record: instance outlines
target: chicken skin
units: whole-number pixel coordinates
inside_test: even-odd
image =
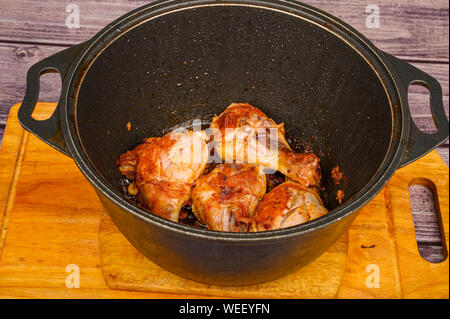
[[[209,174],[203,176],[196,182],[192,192],[192,209],[197,218],[211,230],[229,232],[247,232],[253,220],[255,209],[263,197],[266,191],[266,178],[263,167],[245,164],[225,164],[217,167]]]
[[[295,182],[285,182],[268,193],[264,196],[263,200],[258,207],[255,214],[254,222],[251,228],[253,232],[269,231],[296,226],[318,218],[327,214],[328,210],[324,206],[319,194],[315,188],[305,188]]]
[[[193,183],[203,174],[208,161],[209,151],[206,143],[207,137],[203,131],[199,132],[189,131],[185,133],[171,133],[161,138],[150,138],[133,150],[121,155],[117,163],[122,174],[128,178],[134,180],[148,208],[157,215],[173,221],[178,222],[181,209],[190,198]]]
[[[267,169],[281,172],[288,178],[299,183],[305,187],[318,187],[321,179],[320,162],[319,158],[313,154],[303,154],[295,153],[289,145],[285,137],[285,133],[284,124],[277,125],[273,120],[268,118],[261,110],[249,104],[242,103],[240,104],[232,104],[220,115],[213,119],[211,126],[214,136],[215,149],[219,156],[227,163],[247,163],[260,165]]]

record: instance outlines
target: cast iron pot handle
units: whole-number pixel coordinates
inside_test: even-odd
[[[407,63],[397,58],[385,53],[399,75],[404,87],[407,96],[410,84],[418,84],[427,88],[430,93],[430,102],[431,112],[438,131],[433,134],[427,134],[420,131],[412,119],[409,107],[407,109],[408,115],[411,119],[411,127],[409,140],[407,146],[407,150],[402,162],[401,167],[405,166],[424,156],[446,141],[449,135],[449,123],[447,119],[443,103],[443,95],[441,86],[438,81],[426,73]]]
[[[66,155],[71,156],[62,135],[59,112],[60,102],[51,117],[41,121],[33,119],[32,114],[38,99],[40,87],[40,81],[39,79],[41,75],[50,72],[59,72],[63,83],[67,72],[71,64],[84,45],[83,43],[62,51],[35,64],[30,68],[27,74],[27,87],[24,99],[18,112],[18,118],[23,128],[35,135],[43,141]]]

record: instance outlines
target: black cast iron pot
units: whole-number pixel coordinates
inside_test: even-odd
[[[303,4],[291,1],[229,0],[199,0],[195,1],[159,1],[133,11],[107,26],[91,40],[63,51],[36,64],[29,70],[26,95],[19,111],[19,118],[23,127],[62,152],[73,158],[83,173],[95,188],[102,203],[119,229],[135,247],[152,261],[171,272],[190,279],[211,284],[228,285],[249,285],[276,279],[300,268],[317,258],[339,238],[357,216],[359,210],[381,190],[397,169],[423,156],[446,140],[449,126],[443,107],[441,87],[436,80],[412,66],[376,49],[373,44],[345,23],[323,12]],[[224,110],[231,102],[248,102],[260,108],[270,117],[286,124],[288,138],[295,144],[306,144],[321,157],[324,176],[325,198],[331,213],[317,220],[293,228],[263,233],[224,233],[195,229],[160,218],[131,204],[122,195],[119,174],[115,162],[119,155],[137,145],[146,137],[161,136],[177,125],[198,118],[207,121]],[[422,84],[431,91],[431,110],[439,131],[429,136],[420,132],[412,121],[407,100],[408,87],[411,83]],[[58,108],[49,120],[37,121],[31,117],[39,92],[39,75],[55,70],[61,74],[63,86]],[[336,187],[329,178],[330,172],[338,164],[347,179],[344,204],[336,203]],[[132,122],[132,132],[126,129],[126,122]]]

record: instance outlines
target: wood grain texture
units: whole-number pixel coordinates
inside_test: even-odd
[[[444,0],[414,1],[403,0],[394,2],[385,0],[381,0],[374,2],[380,7],[380,28],[367,28],[366,23],[367,14],[366,9],[371,2],[365,0],[349,1],[304,0],[304,2],[334,15],[351,25],[370,39],[383,50],[400,57],[419,60],[448,61],[449,57],[448,52],[449,39],[448,2]],[[80,11],[80,29],[69,29],[66,25],[66,20],[69,13],[65,13],[68,2],[53,0],[49,0],[44,2],[36,0],[23,0],[19,1],[0,1],[0,29],[3,31],[0,36],[0,41],[11,41],[30,42],[47,44],[72,45],[89,39],[105,26],[117,18],[131,10],[153,1],[117,0],[100,1],[90,0],[79,0],[73,3],[78,4]]]
[[[410,187],[410,197],[415,228],[416,230],[416,238],[420,241],[419,250],[422,257],[428,261],[437,262],[443,261],[446,257],[443,253],[441,232],[439,228],[440,222],[438,218],[438,212],[436,208],[435,198],[433,190],[419,184]]]
[[[337,297],[342,298],[402,298],[402,289],[398,273],[398,266],[396,262],[397,252],[395,244],[395,236],[392,225],[391,217],[387,212],[387,204],[382,192],[372,200],[368,207],[363,210],[349,229],[349,238],[348,261],[346,267],[346,273]],[[376,265],[380,272],[379,288],[367,289],[366,282],[368,276],[367,267],[370,265]]]
[[[125,238],[118,230],[109,217],[105,213],[102,217],[100,232],[100,250],[101,264],[107,285],[113,289],[192,294],[205,294],[215,296],[254,298],[335,298],[344,274],[347,257],[347,235],[343,236],[336,244],[314,262],[296,273],[275,281],[259,285],[244,287],[226,287],[210,286],[184,279],[168,272],[155,265],[138,252]]]
[[[1,151],[2,149],[2,168],[0,171],[0,180],[3,181],[0,185],[0,261],[1,259],[1,253],[6,237],[6,233],[9,221],[9,215],[7,216],[6,212],[9,211],[12,204],[12,199],[15,195],[15,188],[10,186],[14,185],[18,177],[19,171],[16,170],[21,151],[21,146],[24,142],[24,131],[15,129],[19,125],[17,118],[12,118],[10,127],[6,131],[8,138],[3,141]]]
[[[430,298],[429,289],[432,288],[435,292],[448,297],[449,285],[448,281],[449,271],[448,257],[449,237],[449,182],[448,169],[439,169],[439,157],[434,153],[427,157],[435,156],[435,160],[427,162],[423,161],[414,163],[400,170],[389,183],[386,189],[385,196],[390,198],[390,209],[392,212],[393,228],[395,229],[395,234],[398,257],[399,274],[404,298],[420,298],[423,296]],[[430,263],[426,261],[422,258],[418,258],[419,252],[415,243],[415,235],[410,226],[414,224],[411,212],[411,203],[409,199],[409,195],[406,191],[410,185],[419,184],[435,189],[437,201],[437,210],[440,211],[441,227],[446,259],[444,262],[436,264]],[[432,277],[437,278],[436,282],[432,285],[425,279]],[[411,262],[411,258],[416,259],[416,262]]]
[[[412,180],[418,176],[427,178],[435,183],[439,196],[446,246],[448,245],[448,170],[437,154],[433,153],[397,173],[384,191],[364,209],[350,229],[348,236],[343,236],[337,244],[315,262],[298,273],[268,284],[241,288],[222,288],[206,286],[181,279],[154,266],[140,255],[115,228],[107,218],[100,221],[103,209],[91,185],[87,182],[71,159],[54,150],[29,133],[24,133],[17,122],[15,106],[12,110],[4,142],[11,147],[19,135],[23,135],[20,148],[5,147],[0,150],[0,166],[4,167],[13,155],[18,157],[12,188],[16,191],[0,190],[9,193],[2,234],[5,239],[0,257],[0,298],[28,298],[33,297],[66,298],[195,298],[210,295],[221,297],[244,297],[363,298],[420,298],[448,298],[448,259],[443,263],[435,265],[421,259],[414,236],[414,229],[408,197],[408,187]],[[80,266],[80,289],[65,288],[66,267],[69,263]],[[370,289],[366,287],[367,272],[365,267],[373,263],[380,267],[380,289]],[[49,104],[40,106],[42,117],[47,116],[54,105]],[[132,292],[109,289],[105,282],[103,274],[111,287],[137,290]],[[159,293],[143,292],[149,285]],[[0,185],[8,183],[0,179]],[[391,256],[398,254],[398,259]]]
[[[434,185],[437,190],[438,208],[442,221],[442,227],[445,256],[448,256],[448,218],[449,214],[448,197],[448,188],[449,184],[448,171],[437,153],[433,152],[422,159],[396,172],[386,187],[370,204],[378,207],[368,214],[366,208],[349,230],[349,251],[347,268],[353,271],[347,271],[343,283],[345,289],[340,291],[340,296],[344,298],[352,298],[363,293],[365,297],[377,297],[400,298],[433,298],[433,295],[448,299],[448,258],[444,262],[435,264],[428,262],[421,257],[417,248],[409,194],[409,187],[417,183],[421,184]],[[379,267],[381,279],[380,288],[367,291],[365,285],[361,285],[362,273],[368,264],[373,264]],[[383,289],[383,279],[395,284],[390,292]],[[362,218],[366,220],[362,227],[358,225]],[[359,283],[355,286],[349,283]],[[390,259],[392,255],[396,257]]]
[[[448,169],[437,153],[433,152],[426,157],[397,172],[389,184],[372,202],[365,206],[345,236],[334,246],[313,263],[293,274],[281,279],[261,285],[235,288],[222,288],[200,284],[172,275],[143,257],[124,237],[106,214],[102,216],[100,231],[100,248],[101,264],[108,286],[117,289],[145,291],[222,295],[234,297],[255,298],[387,298],[448,298],[449,292],[448,286],[449,280],[448,259],[438,264],[432,264],[426,261],[420,256],[414,234],[414,225],[409,204],[409,185],[418,178],[425,178],[435,183],[440,203],[440,209],[447,248],[448,246]],[[375,265],[379,271],[379,288],[369,288],[366,283],[370,272],[370,265]]]

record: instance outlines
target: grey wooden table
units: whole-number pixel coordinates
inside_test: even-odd
[[[131,10],[148,3],[150,1],[128,0],[74,0],[70,1],[54,0],[0,0],[0,141],[2,138],[10,106],[22,101],[26,85],[26,73],[31,65],[65,48],[88,39],[110,22]],[[304,2],[328,12],[342,19],[353,26],[376,44],[380,49],[410,62],[439,80],[443,88],[445,108],[448,116],[449,105],[449,5],[447,0],[399,0],[395,1],[381,0],[333,0],[305,0]],[[417,236],[421,255],[435,262],[443,259],[440,234],[436,222],[431,193],[419,187],[414,187],[412,193]],[[419,128],[427,132],[432,132],[435,128],[429,108],[427,92],[423,89],[412,87],[409,98],[414,119]],[[56,74],[41,77],[40,101],[57,101],[60,87],[60,82]],[[448,142],[437,150],[448,166],[449,163],[449,146]]]

